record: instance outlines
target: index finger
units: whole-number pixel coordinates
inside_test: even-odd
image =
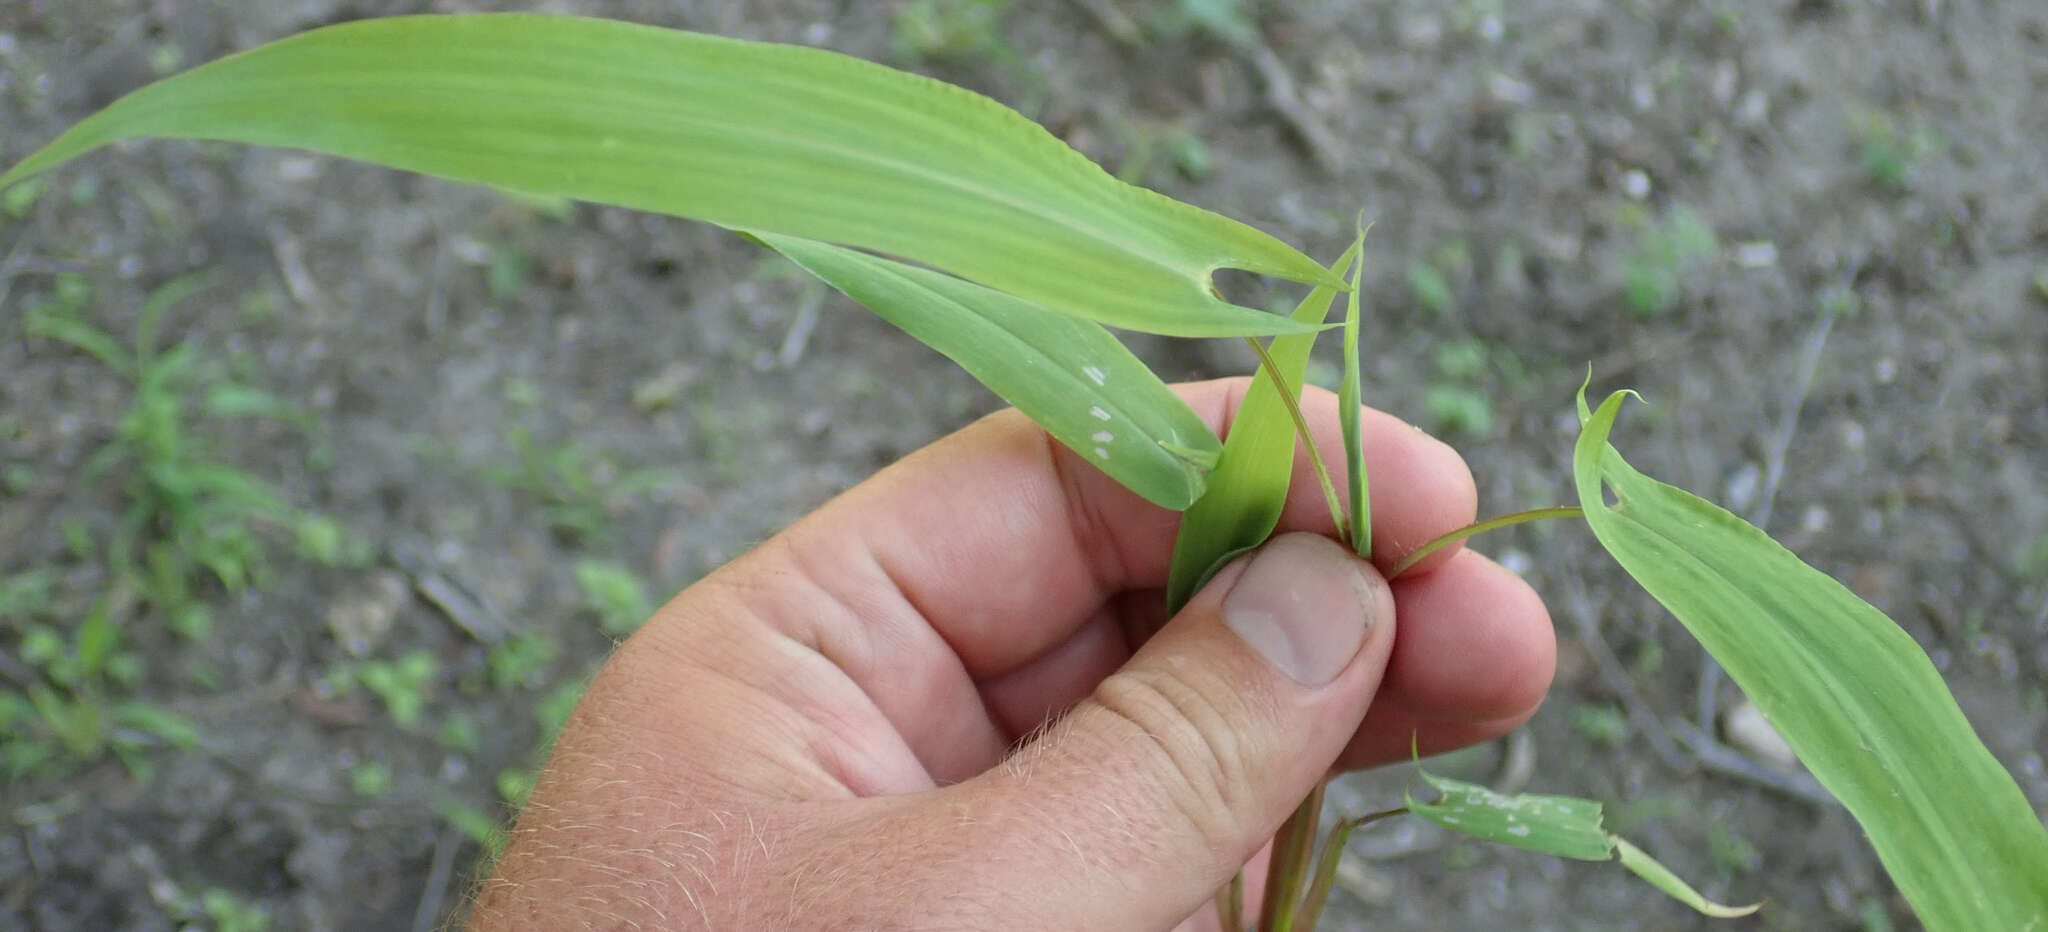
[[[811,542],[836,541],[824,550],[864,553],[952,649],[969,675],[981,679],[1008,671],[1061,643],[1112,596],[1124,591],[1164,587],[1180,516],[1126,490],[1012,410],[992,415],[888,468],[788,530],[789,542],[807,550]],[[1366,408],[1361,433],[1371,487],[1375,562],[1384,567],[1427,540],[1471,522],[1477,509],[1473,479],[1463,460],[1452,448],[1391,415]],[[1297,448],[1294,476],[1278,530],[1333,534],[1333,522],[1305,455]],[[1197,413],[1224,435],[1251,382],[1245,377],[1175,387]],[[1311,387],[1302,398],[1303,413],[1325,462],[1342,462],[1338,406],[1333,393]],[[1432,556],[1421,572],[1451,557],[1455,546]],[[809,560],[814,574],[835,561]]]

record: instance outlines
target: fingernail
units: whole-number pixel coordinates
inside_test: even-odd
[[[1290,534],[1272,539],[1256,554],[1223,600],[1221,611],[1227,626],[1277,669],[1306,686],[1320,686],[1331,681],[1347,667],[1360,648],[1375,619],[1371,617],[1377,603],[1356,559],[1338,543],[1313,534]]]

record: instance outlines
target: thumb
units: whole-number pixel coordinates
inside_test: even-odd
[[[981,863],[1014,876],[1002,878],[1044,910],[1044,928],[1166,928],[1191,915],[1255,853],[1327,772],[1360,724],[1385,670],[1394,633],[1393,597],[1379,572],[1334,541],[1316,535],[1294,534],[1276,538],[1218,574],[1179,614],[1059,723],[1004,766],[963,787],[980,813],[1015,815],[1002,826],[1002,853]]]

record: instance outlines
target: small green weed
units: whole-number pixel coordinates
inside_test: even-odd
[[[88,484],[106,477],[126,501],[107,544],[106,559],[118,575],[131,582],[167,625],[186,637],[201,638],[210,632],[209,616],[194,590],[201,580],[209,577],[231,593],[261,584],[267,569],[267,528],[293,531],[306,555],[337,566],[367,561],[367,548],[351,541],[332,520],[291,509],[266,482],[219,459],[199,427],[204,422],[256,417],[284,421],[311,433],[312,419],[263,390],[228,378],[189,342],[160,351],[157,336],[164,313],[210,286],[204,273],[174,279],[149,294],[140,310],[132,344],[126,345],[82,318],[92,292],[82,279],[60,278],[53,298],[30,307],[22,319],[25,333],[69,345],[99,361],[132,385],[132,403],[116,424],[114,436],[90,457],[80,475]],[[65,532],[83,558],[99,549],[85,525],[68,525]]]
[[[14,639],[13,654],[24,668],[15,674],[24,680],[21,690],[0,689],[0,768],[10,779],[63,773],[71,766],[93,763],[111,752],[141,780],[150,774],[145,752],[164,746],[190,748],[198,746],[198,731],[181,716],[130,696],[143,671],[141,656],[124,648],[123,632],[114,614],[115,597],[103,594],[75,625],[62,625],[54,594],[56,578],[51,571],[31,571],[0,580],[0,628]]]
[[[1027,114],[1041,108],[1051,89],[1044,75],[1008,41],[1004,34],[1005,21],[1012,7],[1010,0],[914,0],[900,8],[891,20],[890,49],[892,58],[904,64],[936,63],[961,68],[990,68],[1009,77],[1017,85],[1013,105]]]
[[[1154,6],[1148,19],[1148,29],[1155,37],[1178,40],[1196,32],[1229,44],[1246,45],[1260,41],[1259,30],[1246,0],[1173,0]]]
[[[1745,873],[1755,870],[1761,862],[1761,854],[1755,845],[1742,835],[1718,819],[1708,823],[1707,845],[1710,857],[1718,868],[1728,873]]]
[[[386,795],[391,789],[393,782],[393,771],[388,763],[373,760],[360,763],[350,769],[348,776],[349,784],[352,792],[359,797],[374,798]]]
[[[1946,140],[1923,121],[1915,120],[1902,127],[1891,116],[1881,113],[1870,113],[1859,119],[1856,128],[1858,160],[1863,172],[1872,184],[1886,190],[1902,193],[1913,189],[1922,166],[1946,150]]]
[[[1485,436],[1493,430],[1493,407],[1488,396],[1470,387],[1449,383],[1431,384],[1425,391],[1424,406],[1441,431],[1472,436]]]
[[[1645,319],[1669,312],[1677,306],[1690,279],[1719,255],[1719,238],[1710,224],[1693,208],[1681,205],[1670,211],[1658,222],[1649,225],[1625,260],[1624,301],[1633,316]]]
[[[1835,284],[1823,287],[1816,298],[1817,313],[1823,316],[1833,318],[1844,318],[1853,317],[1861,311],[1861,299],[1853,288],[1845,284]]]
[[[1003,22],[1009,12],[1010,0],[915,0],[899,9],[891,21],[890,47],[893,56],[900,61],[917,62],[930,60],[964,62],[980,59],[1013,60],[1018,57],[1002,35]]]
[[[1443,240],[1424,257],[1413,260],[1408,264],[1405,274],[1411,297],[1417,305],[1434,316],[1440,316],[1454,310],[1456,302],[1456,283],[1471,278],[1473,261],[1469,244],[1463,237],[1452,236]]]
[[[493,688],[506,689],[530,686],[559,655],[559,646],[554,639],[543,633],[535,632],[521,632],[490,647],[486,655],[486,663],[490,684]]]
[[[1436,376],[1425,390],[1424,407],[1438,429],[1448,433],[1482,437],[1492,432],[1494,423],[1494,406],[1486,382],[1494,370],[1493,352],[1483,341],[1468,339],[1446,341],[1437,345],[1433,353]]]
[[[502,851],[507,839],[507,829],[500,820],[476,808],[460,802],[450,800],[443,802],[436,807],[436,812],[443,820],[456,827],[478,844],[484,851],[483,866],[478,869],[479,875],[488,872],[489,866]]]
[[[1646,639],[1640,644],[1629,665],[1632,674],[1639,679],[1647,680],[1655,678],[1665,667],[1666,653],[1662,643],[1654,639]]]
[[[1572,724],[1577,731],[1595,743],[1611,747],[1618,747],[1626,742],[1629,730],[1626,715],[1617,706],[1601,703],[1581,703],[1572,709]]]
[[[543,399],[539,385],[530,379],[519,377],[506,378],[501,387],[501,395],[508,405],[523,409],[530,409],[538,407]]]
[[[1199,136],[1184,126],[1155,127],[1137,123],[1127,123],[1122,126],[1125,148],[1116,172],[1118,178],[1132,184],[1150,187],[1163,187],[1173,172],[1192,181],[1204,180],[1213,170],[1213,159],[1208,146]]]
[[[653,607],[638,576],[628,568],[614,562],[598,560],[584,560],[577,563],[574,570],[576,579],[583,596],[586,609],[592,613],[605,633],[617,638],[632,633],[653,614]]]
[[[515,295],[524,288],[529,276],[530,262],[524,254],[508,246],[499,246],[492,249],[485,270],[485,279],[488,291],[495,300],[505,300]]]
[[[0,193],[0,212],[4,212],[7,217],[16,220],[24,219],[31,213],[46,191],[47,183],[44,179],[33,179],[14,185]]]
[[[215,932],[266,932],[270,927],[270,917],[262,907],[248,902],[234,892],[220,888],[207,888],[197,893],[180,889],[171,900],[164,904],[166,911],[188,929],[210,928]]]
[[[495,786],[500,797],[508,806],[515,810],[522,809],[530,796],[539,776],[534,768],[520,767],[508,767],[500,771],[495,778]]]
[[[2048,580],[2048,534],[2044,534],[2023,550],[2018,559],[2016,569],[2021,575],[2037,579]]]
[[[1421,260],[1412,260],[1406,270],[1406,278],[1412,298],[1416,304],[1433,315],[1442,315],[1451,309],[1454,298],[1451,284],[1441,271],[1428,262]]]
[[[464,710],[459,709],[449,713],[444,719],[437,738],[440,745],[448,750],[464,754],[473,754],[481,747],[480,728],[473,715]]]
[[[587,678],[564,683],[547,692],[535,705],[536,721],[545,740],[545,744],[551,747],[554,738],[564,726],[583,694],[588,684]]]
[[[376,659],[338,668],[330,672],[325,679],[328,688],[337,694],[346,694],[359,685],[378,697],[392,721],[403,729],[411,729],[420,721],[424,713],[431,688],[441,671],[440,661],[430,650],[413,650],[395,660]]]
[[[185,65],[186,56],[181,46],[174,42],[165,42],[155,47],[150,53],[148,58],[151,71],[160,77],[171,74],[179,70]]]
[[[611,459],[575,442],[550,446],[537,441],[530,428],[515,425],[507,436],[515,454],[513,463],[487,465],[479,471],[485,481],[537,498],[542,504],[544,521],[568,542],[609,541],[615,534],[610,513],[633,499],[671,487],[680,479],[673,470],[640,469],[621,472]]]
[[[714,385],[706,384],[697,391],[693,407],[696,429],[696,453],[710,463],[713,476],[720,482],[734,482],[743,477],[740,453],[741,439],[728,421]]]
[[[356,536],[334,519],[326,515],[303,513],[295,517],[292,523],[297,555],[301,558],[317,565],[340,568],[361,569],[371,564],[375,557],[375,546],[368,541]]]

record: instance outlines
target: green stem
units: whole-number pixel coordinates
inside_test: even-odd
[[[1321,781],[1282,826],[1273,840],[1258,929],[1262,932],[1291,932],[1299,905],[1310,874],[1326,784]]]
[[[1275,383],[1279,390],[1278,394],[1292,419],[1299,439],[1305,449],[1326,499],[1326,503],[1337,529],[1339,538],[1348,544],[1352,538],[1346,515],[1335,487],[1298,403],[1299,386],[1290,384],[1283,376],[1277,364],[1264,345],[1252,338],[1246,338],[1247,343],[1259,357],[1261,363]]]
[[[1216,893],[1216,902],[1221,928],[1227,932],[1243,932],[1244,873],[1242,869],[1232,875],[1229,883]]]
[[[1396,578],[1438,550],[1448,545],[1487,531],[1534,521],[1553,518],[1584,517],[1583,509],[1578,506],[1556,506],[1513,513],[1474,523],[1442,535],[1422,545],[1402,558],[1387,574],[1388,579]]]
[[[1408,813],[1407,807],[1399,807],[1342,820],[1334,826],[1323,846],[1317,862],[1315,873],[1299,913],[1298,924],[1303,928],[1312,932],[1316,928],[1330,891],[1333,886],[1336,869],[1350,835],[1358,827],[1387,818]]]

